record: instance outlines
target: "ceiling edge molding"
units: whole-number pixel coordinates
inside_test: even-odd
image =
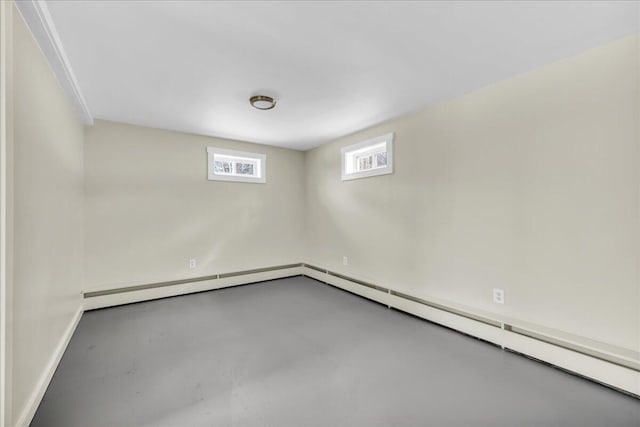
[[[52,19],[45,1],[39,0],[22,0],[15,2],[16,6],[33,35],[62,87],[74,106],[83,123],[87,125],[93,125],[93,118],[83,96]]]

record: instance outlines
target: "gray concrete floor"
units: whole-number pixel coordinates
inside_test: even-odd
[[[609,389],[463,335],[301,276],[263,283],[111,308],[85,313],[33,421],[32,426],[96,427],[105,426],[334,426],[570,426],[589,427],[640,426],[640,401]]]

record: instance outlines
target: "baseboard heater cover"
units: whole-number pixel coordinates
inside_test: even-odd
[[[328,272],[327,270],[323,269],[320,268],[309,264],[304,263],[300,265],[303,267],[305,267],[319,272],[327,274]]]
[[[608,355],[599,351],[551,337],[522,328],[508,324],[504,324],[504,330],[531,338],[556,346],[605,361],[620,366],[640,372],[640,363]]]
[[[218,278],[223,278],[239,276],[243,275],[260,273],[280,270],[300,267],[302,264],[298,263],[296,264],[291,264],[278,266],[261,268],[255,269],[236,272],[220,274]]]
[[[300,267],[303,265],[298,263],[296,264],[291,264],[269,267],[234,272],[183,279],[139,285],[96,291],[86,292],[83,294],[85,298],[89,298],[137,291],[172,286],[189,283],[194,283],[203,281],[216,280],[231,277],[267,272]]]
[[[389,289],[363,281],[356,279],[337,273],[331,271],[327,271],[327,274],[345,280],[349,281],[353,283],[373,289],[386,293],[388,293],[391,291]]]
[[[556,369],[581,378],[587,381],[594,382],[602,386],[606,387],[615,391],[629,396],[636,399],[640,399],[640,395],[638,395],[624,389],[606,383],[572,370],[554,364],[538,358],[532,356],[528,354],[511,349],[505,347],[504,350],[524,358],[534,361],[534,362],[543,364],[551,368]]]
[[[499,328],[502,326],[501,322],[468,312],[429,301],[396,291],[390,291],[390,294],[396,296],[424,305],[460,316],[486,324],[492,326]]]

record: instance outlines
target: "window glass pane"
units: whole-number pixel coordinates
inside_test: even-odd
[[[358,160],[358,170],[360,171],[370,169],[372,168],[372,157],[370,154],[369,156],[359,157]]]
[[[254,175],[254,165],[250,163],[237,163],[235,164],[236,170],[236,174],[241,175]]]
[[[387,152],[385,151],[383,152],[377,153],[375,156],[376,163],[376,167],[383,167],[387,165]]]
[[[217,173],[222,173],[223,171],[223,162],[219,161],[215,161],[214,164],[214,172]]]
[[[214,163],[214,173],[219,174],[230,174],[232,171],[232,165],[230,162],[226,161],[216,160]]]

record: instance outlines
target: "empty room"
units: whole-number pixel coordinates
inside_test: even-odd
[[[640,1],[194,1],[0,0],[0,427],[181,427],[202,426],[343,427],[376,426],[439,427],[640,427]]]

